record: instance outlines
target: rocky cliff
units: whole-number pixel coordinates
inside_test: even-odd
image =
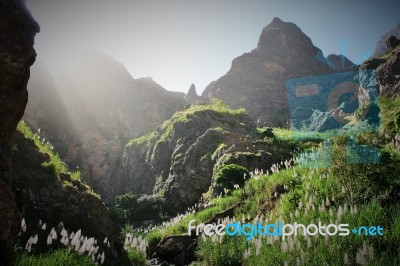
[[[245,166],[250,170],[259,169],[269,169],[273,163],[280,161],[286,156],[276,150],[270,145],[263,142],[252,119],[242,110],[233,110],[229,108],[222,102],[218,102],[211,105],[196,105],[175,114],[172,119],[165,122],[154,132],[133,140],[127,145],[123,154],[109,176],[108,182],[105,186],[109,188],[109,199],[118,195],[127,193],[138,194],[157,194],[164,198],[167,212],[174,213],[181,211],[197,202],[204,192],[208,191],[212,183],[214,171],[221,165],[233,163]]]
[[[376,57],[381,55],[387,51],[388,49],[386,44],[386,40],[391,36],[396,36],[394,37],[400,38],[400,22],[397,26],[391,29],[387,32],[381,36],[381,37],[377,43],[375,50],[372,57]]]
[[[371,58],[363,63],[360,67],[361,70],[367,69],[371,69],[375,71],[376,75],[372,77],[377,85],[378,87],[380,97],[386,97],[394,99],[400,96],[400,40],[393,36],[389,36],[386,41],[387,51],[383,54],[379,56]]]
[[[14,259],[13,248],[19,231],[20,217],[14,195],[11,188],[12,180],[10,148],[14,133],[18,122],[22,116],[28,99],[27,84],[30,73],[30,67],[35,60],[36,54],[33,48],[35,34],[39,31],[39,27],[25,7],[20,1],[4,0],[0,2],[0,211],[0,261],[7,265],[11,265]]]
[[[95,187],[114,164],[117,157],[122,151],[127,141],[154,129],[165,120],[171,117],[173,113],[184,106],[184,94],[167,91],[150,78],[144,78],[134,79],[121,63],[112,58],[94,51],[85,54],[77,60],[66,63],[61,73],[54,73],[54,83],[48,78],[43,80],[40,73],[49,73],[42,66],[34,72],[29,87],[32,99],[29,104],[29,112],[25,113],[24,119],[35,129],[41,128],[43,136],[50,140],[60,152],[61,156],[72,166],[78,166],[82,169],[84,177],[88,179]],[[49,103],[50,97],[54,103]]]
[[[264,124],[272,126],[288,126],[288,106],[285,83],[288,79],[299,77],[317,75],[327,73],[331,71],[319,48],[314,46],[311,40],[295,24],[288,22],[284,22],[278,18],[274,18],[272,22],[264,28],[259,39],[257,48],[233,60],[231,68],[225,75],[208,85],[202,95],[208,99],[219,98],[228,103],[231,107],[235,108],[244,107],[255,121],[259,121]]]

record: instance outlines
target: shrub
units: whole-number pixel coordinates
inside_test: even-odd
[[[228,164],[230,165],[225,165],[220,168],[217,173],[215,179],[216,184],[221,186],[226,189],[233,190],[235,185],[239,185],[241,188],[245,182],[245,180],[249,178],[249,174],[248,170],[244,167],[236,164]]]
[[[52,265],[56,265],[73,266],[77,265],[84,266],[92,266],[96,265],[92,260],[92,259],[85,255],[81,255],[68,249],[60,249],[41,254],[30,254],[23,252],[18,256],[16,265],[21,266],[33,266]]]
[[[140,221],[153,219],[158,220],[161,216],[163,208],[163,200],[160,196],[154,195],[135,195],[128,193],[129,194],[120,195],[115,198],[115,204],[113,210],[113,214],[120,222],[125,223],[131,223]]]
[[[128,249],[127,254],[128,252],[128,258],[131,264],[131,265],[135,266],[139,266],[146,265],[146,257],[145,253],[141,252],[134,248],[130,248],[132,249]]]

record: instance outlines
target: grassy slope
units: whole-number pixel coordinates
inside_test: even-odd
[[[381,164],[364,166],[349,164],[345,159],[347,155],[345,145],[342,139],[335,139],[333,164],[329,167],[321,169],[303,168],[299,166],[251,179],[243,190],[237,190],[230,196],[211,199],[211,206],[197,213],[192,213],[174,220],[169,224],[153,229],[147,236],[150,245],[157,243],[162,236],[187,232],[187,222],[195,218],[197,224],[209,220],[213,215],[242,200],[244,195],[244,203],[234,211],[237,220],[256,221],[262,214],[269,222],[284,221],[288,223],[296,222],[305,224],[321,222],[326,224],[333,223],[349,223],[351,227],[381,225],[385,231],[384,237],[359,237],[352,234],[347,237],[334,236],[329,238],[319,237],[294,237],[284,242],[278,238],[273,241],[263,238],[247,241],[242,237],[207,238],[200,241],[198,253],[201,260],[194,264],[205,265],[281,265],[287,263],[292,266],[301,261],[305,265],[319,264],[341,265],[348,261],[351,264],[371,261],[371,265],[397,265],[400,261],[398,246],[400,232],[400,203],[396,201],[387,203],[391,196],[385,195],[391,193],[393,187],[398,185],[398,177],[400,173],[400,160],[393,150],[382,144],[381,149],[385,156]],[[284,185],[288,191],[279,197],[273,210],[264,208],[273,197],[276,185]],[[293,137],[289,131],[275,130],[279,138],[288,141]],[[378,180],[381,185],[374,190],[369,186]],[[375,133],[374,138],[383,138],[381,143],[385,141],[383,136]],[[365,138],[372,140],[371,134],[365,134]]]
[[[39,151],[49,156],[49,161],[42,163],[43,167],[52,171],[59,182],[62,182],[62,186],[73,186],[72,181],[79,182],[81,174],[79,171],[70,171],[68,167],[60,158],[58,154],[54,151],[54,147],[47,141],[45,139],[41,139],[39,133],[33,133],[29,126],[22,121],[18,125],[17,130],[23,134],[25,138],[32,140]],[[23,266],[26,265],[64,265],[68,266],[69,265],[73,266],[78,265],[86,266],[96,265],[88,256],[79,254],[69,249],[60,249],[58,250],[50,250],[49,252],[42,254],[32,254],[26,253],[21,250],[17,251],[18,258],[17,259],[17,265]],[[84,191],[97,197],[101,197],[97,194],[89,187],[81,182],[81,186],[86,190]],[[61,173],[62,174],[70,178],[70,180],[60,178]],[[34,183],[31,185],[40,185],[35,183]],[[32,182],[36,182],[33,179]]]

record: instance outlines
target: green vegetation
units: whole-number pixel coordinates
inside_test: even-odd
[[[381,114],[381,118],[382,126],[387,133],[391,134],[400,133],[400,98],[392,99],[390,99],[386,97],[381,97],[380,100]]]
[[[70,171],[68,167],[60,158],[58,154],[54,150],[54,148],[50,142],[40,137],[39,132],[33,133],[29,126],[23,121],[20,121],[16,129],[21,132],[24,136],[24,137],[33,141],[36,147],[40,152],[49,156],[49,160],[42,163],[43,168],[51,175],[54,176],[54,179],[50,180],[44,178],[40,180],[30,180],[33,186],[39,182],[43,185],[45,181],[46,182],[61,182],[62,186],[71,188],[76,189],[79,187],[81,190],[98,198],[101,196],[96,193],[87,185],[81,182],[81,172],[77,170]],[[63,175],[63,178],[60,176]]]
[[[59,178],[59,175],[62,173],[66,174],[68,171],[68,169],[64,162],[60,159],[59,155],[53,151],[53,146],[49,142],[45,142],[45,138],[41,139],[37,133],[33,134],[29,127],[22,121],[18,125],[17,129],[22,133],[23,133],[26,138],[33,140],[36,146],[40,152],[46,154],[50,157],[49,161],[43,163],[42,165],[46,168],[53,172],[55,176]]]
[[[245,182],[250,176],[248,171],[245,167],[238,165],[234,164],[230,164],[228,165],[223,165],[218,171],[215,178],[215,181],[217,185],[221,186],[226,189],[233,190],[237,184],[241,188]]]
[[[321,164],[318,168],[305,167],[301,164],[285,169],[282,162],[280,169],[273,169],[269,175],[252,173],[253,178],[244,183],[243,170],[237,165],[228,165],[220,168],[216,180],[222,186],[233,190],[232,194],[211,198],[208,206],[200,211],[189,213],[151,231],[146,237],[154,246],[163,236],[186,233],[189,220],[195,219],[197,224],[209,221],[217,214],[234,206],[234,214],[237,221],[253,223],[267,219],[269,224],[278,222],[307,224],[321,222],[322,224],[339,223],[348,223],[352,229],[363,225],[368,226],[379,225],[384,228],[384,235],[375,237],[357,236],[350,232],[349,236],[314,237],[292,236],[284,241],[280,238],[255,238],[248,242],[244,236],[226,237],[200,237],[197,252],[199,260],[194,265],[330,265],[385,265],[398,265],[400,261],[400,253],[398,249],[400,230],[400,156],[389,145],[392,141],[375,127],[360,119],[364,110],[360,110],[357,119],[343,129],[329,131],[321,133],[280,129],[272,129],[275,139],[271,142],[293,147],[293,143],[304,150],[312,148],[324,156],[317,157]],[[397,126],[399,121],[400,100],[384,102],[382,117],[384,131],[393,133],[398,132]],[[380,151],[379,162],[371,163],[364,147],[375,147],[370,151],[375,155]],[[241,188],[233,187],[238,177],[243,181]],[[220,145],[214,154],[225,146]]]
[[[19,253],[17,259],[16,265],[21,266],[44,266],[48,265],[55,266],[74,266],[78,265],[83,266],[92,266],[97,265],[89,257],[85,255],[81,255],[76,252],[72,251],[69,249],[58,249],[42,254],[34,255],[36,254],[30,254],[23,252]]]
[[[129,147],[133,145],[141,144],[146,142],[153,138],[156,134],[156,132],[154,131],[147,134],[137,138],[130,140],[126,146],[127,147]]]
[[[23,120],[17,125],[17,130],[21,132],[24,136],[24,137],[33,141],[40,152],[45,154],[49,156],[49,161],[43,163],[42,165],[51,172],[59,179],[61,174],[71,174],[72,179],[79,180],[80,176],[80,172],[76,171],[70,172],[67,166],[60,158],[58,154],[54,151],[54,147],[47,141],[43,138],[40,137],[39,133],[33,133],[27,124]]]
[[[171,119],[166,121],[161,125],[161,129],[163,133],[160,139],[160,141],[167,139],[170,135],[173,130],[176,123],[188,121],[190,116],[192,116],[199,112],[209,111],[221,114],[227,114],[235,116],[236,115],[243,115],[246,113],[244,108],[238,109],[232,109],[224,102],[218,99],[214,99],[212,105],[207,105],[203,104],[193,105],[186,109],[182,111],[175,113]]]
[[[159,221],[162,217],[163,205],[163,201],[160,196],[152,195],[134,195],[129,193],[129,194],[120,195],[115,198],[114,202],[114,206],[111,211],[113,216],[120,224],[130,224],[146,220],[152,220]]]
[[[128,258],[131,266],[141,266],[146,265],[146,254],[137,250],[138,249],[130,248],[132,249],[128,249],[127,254],[128,252]]]

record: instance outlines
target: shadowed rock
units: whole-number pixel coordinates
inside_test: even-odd
[[[30,73],[30,67],[35,60],[36,54],[33,48],[35,35],[39,30],[38,24],[34,21],[29,13],[20,1],[4,0],[0,2],[0,233],[0,261],[6,265],[13,265],[14,258],[13,248],[19,231],[19,214],[14,195],[11,189],[12,179],[12,174],[10,170],[10,152],[11,142],[16,129],[17,124],[23,115],[28,98],[27,85]]]

